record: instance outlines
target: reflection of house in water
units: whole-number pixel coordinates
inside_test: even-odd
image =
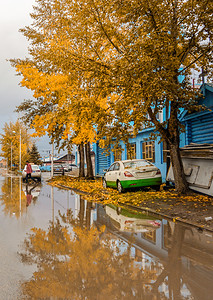
[[[141,262],[144,268],[148,264],[151,268],[155,268],[157,272],[158,278],[152,285],[152,290],[154,294],[161,292],[170,299],[183,299],[190,295],[190,299],[212,299],[213,289],[212,281],[213,279],[213,242],[212,235],[204,232],[200,232],[195,228],[185,226],[162,219],[162,226],[154,230],[143,232],[135,232],[133,233],[119,230],[114,226],[111,218],[106,214],[106,210],[101,206],[97,206],[97,226],[105,225],[108,233],[121,239],[124,241],[132,243],[132,252],[136,260]]]

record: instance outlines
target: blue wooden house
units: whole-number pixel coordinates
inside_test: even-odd
[[[160,142],[160,137],[153,141],[150,137],[150,134],[154,132],[154,128],[147,128],[141,130],[136,137],[130,140],[130,149],[128,149],[121,140],[120,144],[123,150],[122,154],[116,157],[112,152],[108,155],[105,154],[103,150],[99,147],[99,143],[93,144],[93,150],[95,153],[95,176],[103,176],[103,170],[108,168],[115,160],[123,160],[131,158],[142,159],[142,158],[152,162],[161,170],[163,182],[166,178],[167,168],[167,158],[166,145],[162,142]],[[191,143],[213,143],[213,111],[210,109],[213,109],[213,84],[204,84],[201,88],[204,98],[199,100],[199,104],[205,105],[206,109],[202,111],[189,114],[186,110],[180,115],[180,119],[186,128],[185,132],[180,135],[180,146],[182,147]],[[161,121],[165,121],[166,115],[165,110],[163,110],[159,117]]]
[[[167,167],[166,164],[166,151],[165,143],[161,142],[159,137],[154,141],[149,135],[154,132],[154,127],[150,128],[145,128],[140,131],[136,137],[129,140],[130,144],[129,149],[121,140],[120,145],[123,150],[121,154],[116,155],[112,152],[108,155],[105,154],[103,149],[99,147],[99,143],[93,144],[93,150],[95,153],[95,176],[101,176],[105,173],[103,170],[108,168],[115,160],[138,159],[142,159],[142,158],[154,163],[161,171],[164,180],[165,180]],[[165,114],[166,113],[162,112],[159,117],[163,120],[165,120]]]
[[[186,178],[189,185],[189,188],[195,191],[212,196],[213,196],[213,110],[213,84],[203,84],[201,88],[204,97],[197,102],[200,104],[205,105],[205,109],[201,111],[192,113],[185,112],[184,111],[180,117],[181,122],[185,125],[186,130],[181,136],[181,155]],[[173,171],[171,167],[168,172],[167,181],[174,181]]]
[[[190,143],[202,144],[206,143],[213,144],[213,83],[206,83],[201,86],[201,91],[204,97],[198,101],[200,105],[205,105],[206,109],[198,112],[190,113],[190,114],[186,111],[183,112],[180,117],[181,122],[185,125],[185,132],[181,136],[181,147],[187,145],[192,144]]]

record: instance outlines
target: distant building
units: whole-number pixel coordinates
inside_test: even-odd
[[[63,155],[54,160],[54,163],[63,163],[61,164],[67,163],[65,164],[74,163],[75,161],[75,155],[71,154],[67,154]]]
[[[55,165],[55,163],[58,164],[67,164],[74,163],[75,161],[75,155],[73,154],[65,154],[58,157],[54,157],[53,159]],[[50,165],[51,163],[51,155],[48,156],[44,157],[43,156],[42,161],[43,165]]]

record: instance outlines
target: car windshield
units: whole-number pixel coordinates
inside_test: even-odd
[[[152,164],[147,161],[143,160],[139,161],[131,161],[122,163],[124,164],[124,169],[139,169],[143,167],[147,167],[151,165]]]

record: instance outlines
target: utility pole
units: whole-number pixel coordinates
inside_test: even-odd
[[[19,140],[20,144],[20,148],[19,151],[20,149],[19,154],[19,170],[21,174],[21,145],[22,141],[21,136],[21,127],[20,129],[20,142]]]
[[[11,142],[11,172],[12,170],[12,140]]]
[[[52,142],[52,149],[51,162],[51,178],[53,178],[53,164],[54,150],[54,142]]]

